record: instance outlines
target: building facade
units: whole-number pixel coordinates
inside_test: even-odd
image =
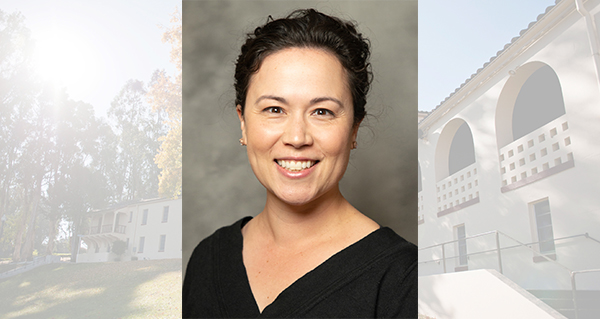
[[[126,204],[99,211],[90,212],[88,218],[88,227],[81,236],[84,248],[80,247],[77,256],[77,262],[101,262],[119,260],[165,259],[182,257],[181,235],[182,219],[182,199],[163,199],[145,200],[130,204]],[[126,249],[124,255],[118,256],[112,251],[113,245],[118,239],[126,243]]]
[[[419,274],[423,276],[480,269],[495,269],[528,291],[551,290],[560,291],[583,290],[600,291],[600,173],[600,1],[563,0],[550,7],[435,109],[419,121]]]

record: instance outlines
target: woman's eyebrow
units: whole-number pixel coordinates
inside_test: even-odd
[[[326,101],[331,101],[337,104],[342,108],[344,108],[344,107],[343,103],[339,100],[335,98],[331,97],[318,97],[316,98],[315,98],[310,101],[310,105],[312,105]]]
[[[286,99],[282,97],[270,95],[261,95],[255,102],[255,104],[257,104],[261,101],[267,99],[269,99],[277,101],[286,105],[288,105],[288,103]]]
[[[326,101],[331,101],[337,104],[342,108],[344,108],[344,106],[342,102],[338,99],[332,97],[328,97],[326,96],[324,97],[320,97],[314,98],[310,101],[310,105],[312,105],[320,103]],[[274,100],[284,104],[287,105],[289,104],[287,100],[285,98],[277,96],[271,95],[261,95],[255,102],[255,104],[257,104],[261,101],[267,99]]]

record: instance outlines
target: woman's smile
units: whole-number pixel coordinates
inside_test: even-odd
[[[293,159],[289,160],[276,160],[276,167],[281,174],[285,177],[292,179],[300,179],[308,177],[314,170],[319,161],[317,160],[306,160]]]
[[[276,160],[276,163],[281,167],[291,172],[296,172],[308,169],[314,166],[318,161],[306,160]]]

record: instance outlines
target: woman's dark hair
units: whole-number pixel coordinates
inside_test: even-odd
[[[358,33],[353,23],[323,14],[313,9],[296,10],[285,18],[274,20],[269,16],[266,24],[255,29],[253,33],[249,33],[238,57],[235,72],[236,105],[241,105],[243,115],[247,92],[252,74],[257,72],[266,57],[283,49],[295,47],[324,49],[336,56],[344,68],[347,74],[349,87],[353,98],[354,120],[354,125],[358,125],[366,114],[366,98],[372,78],[371,66],[369,62],[370,50],[368,40]]]

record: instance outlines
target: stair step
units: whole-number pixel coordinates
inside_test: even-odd
[[[530,290],[529,292],[568,318],[575,318],[575,313],[573,303],[572,291],[568,290]],[[581,290],[576,292],[577,296],[578,315],[577,319],[595,319],[600,318],[600,291]]]
[[[598,310],[594,309],[580,309],[578,313],[577,319],[597,319],[600,317],[600,313]],[[570,319],[576,319],[574,310],[570,309],[572,310],[559,311],[561,314]]]

